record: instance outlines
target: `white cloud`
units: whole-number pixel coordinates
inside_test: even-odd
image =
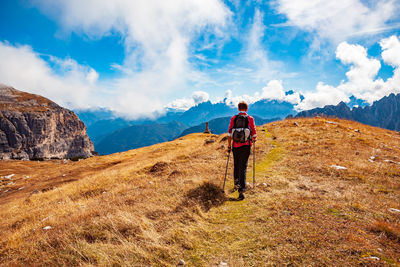
[[[385,81],[376,77],[381,67],[380,61],[376,59],[368,57],[366,48],[359,45],[348,44],[347,42],[343,42],[338,45],[336,52],[336,57],[344,64],[350,65],[350,70],[346,73],[347,81],[342,81],[340,85],[336,87],[324,84],[320,82],[317,86],[315,91],[311,92],[303,92],[305,99],[296,107],[299,111],[318,107],[322,107],[328,104],[337,104],[341,101],[348,102],[351,95],[371,103],[391,93],[400,93],[400,42],[397,36],[392,36],[383,40],[379,41],[382,49],[382,58],[384,62],[395,67],[392,77]]]
[[[231,13],[221,0],[176,0],[172,1],[156,0],[143,1],[139,0],[62,0],[58,1],[44,0],[32,0],[40,9],[59,23],[65,32],[74,32],[96,39],[112,34],[117,34],[121,36],[125,47],[125,56],[124,61],[121,65],[113,64],[113,68],[121,71],[121,75],[117,78],[105,80],[98,76],[96,72],[88,71],[85,77],[87,84],[82,85],[90,88],[100,85],[104,97],[98,101],[104,106],[112,109],[119,113],[124,113],[132,117],[147,115],[163,109],[162,99],[170,97],[174,92],[182,90],[192,83],[203,82],[205,76],[193,66],[189,59],[194,56],[193,45],[198,46],[203,45],[197,38],[200,34],[211,36],[216,40],[226,38],[226,33],[222,33],[229,22]],[[33,87],[32,76],[19,75],[24,81],[22,88],[34,88],[36,93],[46,93],[42,85]],[[86,101],[90,101],[90,97],[80,97],[78,105]],[[63,74],[50,76],[63,82]],[[9,83],[15,86],[22,83],[10,78]],[[52,72],[48,65],[43,61],[39,64],[46,66],[48,72]],[[57,65],[68,64],[68,61],[60,60]],[[66,100],[61,93],[56,99]],[[81,93],[91,90],[82,89]],[[71,77],[73,72],[68,72]],[[23,64],[20,60],[17,64]],[[36,55],[39,62],[40,57]]]
[[[21,90],[42,95],[51,99],[61,105],[71,107],[69,108],[82,107],[87,108],[96,102],[95,97],[92,102],[87,101],[90,96],[95,96],[98,75],[95,70],[87,66],[83,66],[71,59],[61,59],[53,57],[49,59],[53,65],[53,68],[28,46],[14,46],[10,44],[0,42],[0,80],[3,83]]]
[[[343,92],[332,86],[319,82],[316,87],[316,90],[312,92],[303,92],[304,100],[294,107],[299,111],[304,110],[312,109],[318,107],[323,107],[326,105],[335,105],[342,101],[349,102],[350,100],[347,95]]]
[[[288,95],[287,96],[281,80],[270,80],[265,87],[261,88],[261,92],[255,92],[253,96],[245,94],[237,96],[233,96],[232,90],[228,90],[225,92],[225,96],[224,100],[226,104],[236,106],[239,102],[243,100],[250,104],[263,99],[270,100],[275,100],[288,102],[294,104],[300,103],[300,95],[297,91],[292,94]]]
[[[391,37],[384,39],[380,41],[380,45],[383,51],[382,53],[382,57],[385,63],[387,63],[394,67],[400,67],[400,43],[399,39],[395,36],[391,36]]]
[[[282,81],[278,80],[272,80],[268,82],[267,86],[262,89],[261,98],[267,99],[271,99],[284,100],[285,98],[285,92],[282,83]]]
[[[209,95],[207,92],[201,91],[194,91],[191,98],[183,98],[177,99],[173,101],[167,105],[167,108],[170,108],[180,110],[186,110],[194,106],[207,101],[209,100]]]
[[[196,105],[200,103],[205,102],[209,100],[209,94],[207,92],[201,91],[194,91],[192,95],[192,100],[193,98],[194,102]]]
[[[249,33],[247,37],[247,43],[245,47],[244,60],[246,62],[250,65],[252,70],[251,77],[257,81],[264,82],[268,80],[272,73],[277,72],[273,69],[276,67],[277,63],[270,60],[262,42],[266,28],[263,22],[263,13],[256,9],[252,24]]]
[[[279,13],[284,14],[288,19],[286,25],[295,26],[303,30],[317,33],[321,37],[329,39],[337,43],[346,39],[350,36],[364,34],[373,34],[398,27],[398,24],[390,24],[390,20],[399,12],[399,2],[396,0],[388,0],[374,1],[372,6],[360,0],[338,0],[334,1],[318,0],[299,0],[295,1],[289,0],[275,0],[276,8]]]

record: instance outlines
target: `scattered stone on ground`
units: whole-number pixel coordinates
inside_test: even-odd
[[[375,156],[371,156],[369,159],[369,162],[373,163],[375,159]]]
[[[347,168],[342,166],[336,165],[331,165],[330,167],[334,168],[338,170],[347,170]]]
[[[228,265],[228,263],[224,261],[221,261],[218,266],[221,267],[229,266]]]
[[[379,262],[380,258],[375,256],[370,256],[368,257],[369,259],[378,260]]]
[[[294,126],[298,126],[300,125],[296,122],[294,122],[293,124]]]
[[[9,180],[13,178],[12,177],[16,174],[9,174],[11,175],[4,176],[4,178],[9,179]]]
[[[386,160],[388,159],[384,160],[384,162],[390,163],[393,164],[397,163],[391,160]]]
[[[50,226],[46,226],[42,228],[44,229],[42,230],[49,230],[53,228]]]
[[[356,151],[355,154],[358,155],[361,153],[358,151]]]
[[[389,207],[389,211],[393,213],[399,213],[400,215],[400,209],[390,208]]]
[[[182,266],[186,264],[184,260],[182,259],[180,259],[177,265],[180,266]]]
[[[51,215],[41,220],[41,222],[43,222],[47,220],[54,215]]]
[[[17,189],[20,190],[24,189],[24,186],[23,186],[19,188]]]
[[[354,130],[354,132],[360,133],[362,132],[358,129]]]
[[[333,121],[326,121],[326,123],[331,124],[338,125],[338,123]]]

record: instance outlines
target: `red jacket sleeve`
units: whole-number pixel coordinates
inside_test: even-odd
[[[249,117],[249,126],[251,131],[251,135],[254,137],[258,135],[257,134],[254,118],[250,116]]]
[[[232,132],[232,129],[234,125],[234,122],[236,115],[235,116],[231,116],[233,117],[231,118],[228,130],[228,136],[231,136]]]

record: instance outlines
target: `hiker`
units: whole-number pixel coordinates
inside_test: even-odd
[[[238,105],[239,113],[231,118],[229,127],[228,132],[228,153],[233,152],[234,160],[234,187],[231,191],[232,193],[238,190],[239,194],[238,200],[244,200],[244,192],[246,188],[246,173],[247,169],[248,159],[250,155],[250,150],[252,143],[256,142],[256,129],[255,125],[254,118],[247,114],[248,105],[245,101],[241,101]]]

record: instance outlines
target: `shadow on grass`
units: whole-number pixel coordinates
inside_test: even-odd
[[[188,207],[193,207],[197,205],[201,207],[205,211],[209,211],[212,207],[216,207],[222,205],[227,199],[225,195],[222,191],[221,188],[214,184],[206,182],[201,185],[190,190],[186,193],[182,202],[178,204],[175,210],[178,211]]]

